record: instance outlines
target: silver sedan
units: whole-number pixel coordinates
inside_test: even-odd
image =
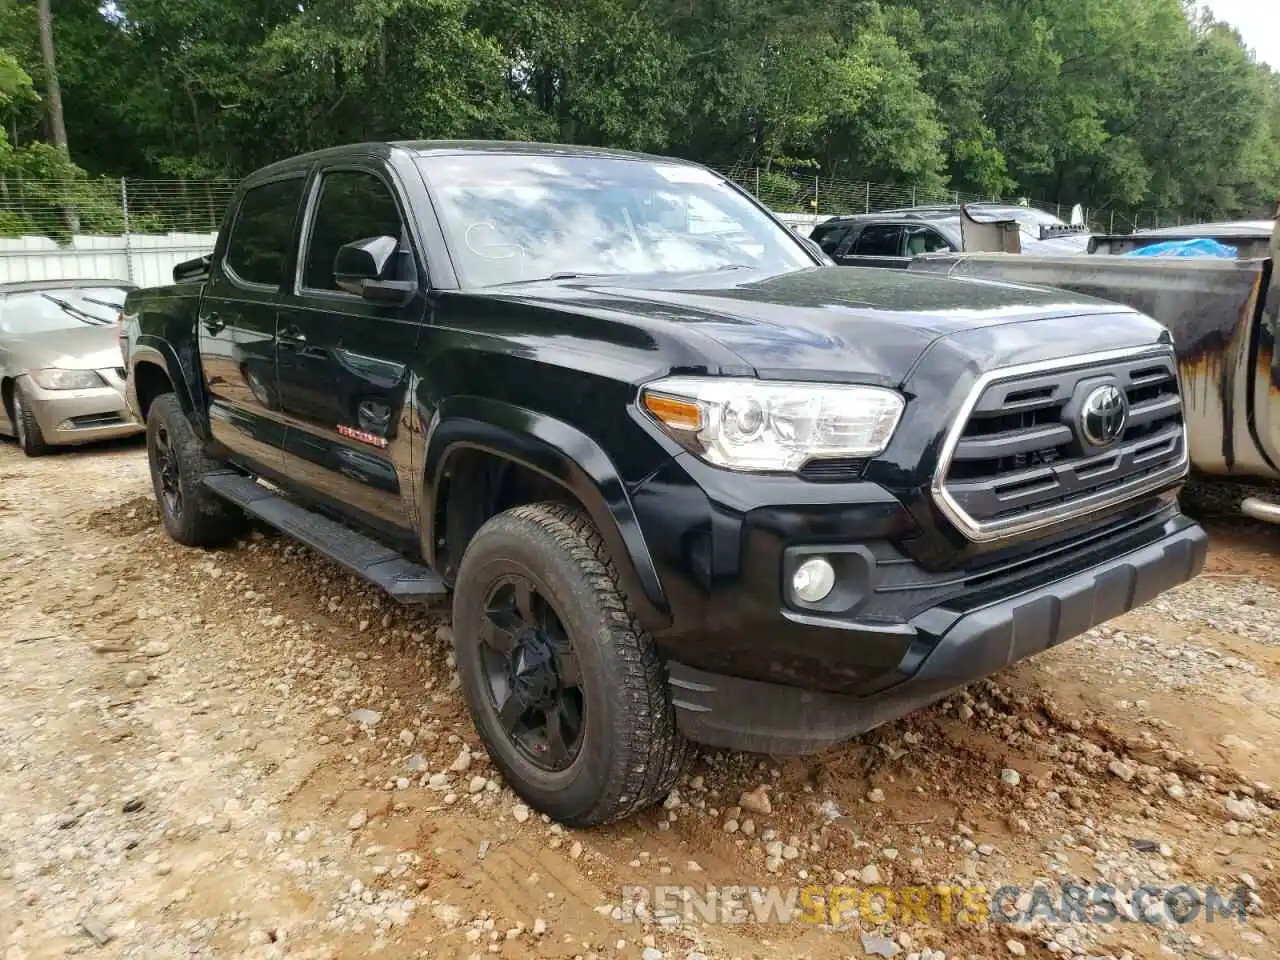
[[[0,432],[15,437],[26,455],[37,456],[55,447],[136,434],[145,429],[127,411],[123,391],[125,376],[119,342],[118,316],[131,285],[115,281],[80,280],[31,282],[0,285]]]

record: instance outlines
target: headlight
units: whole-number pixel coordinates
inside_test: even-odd
[[[902,395],[880,387],[773,382],[745,379],[674,377],[647,384],[641,391],[641,405],[678,441],[711,464],[734,470],[793,472],[816,457],[869,457],[879,455],[889,443],[904,408]]]
[[[105,385],[105,381],[93,370],[72,370],[52,368],[47,368],[31,372],[29,376],[42,388],[48,390],[63,390],[90,389]]]

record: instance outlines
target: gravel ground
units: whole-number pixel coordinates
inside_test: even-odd
[[[1206,575],[1131,615],[821,757],[787,761],[702,751],[664,807],[598,831],[565,831],[522,807],[485,760],[460,700],[443,614],[400,607],[287,540],[262,529],[226,551],[190,551],[168,541],[157,524],[141,448],[128,444],[29,461],[0,445],[0,556],[5,560],[0,648],[0,933],[8,958],[59,956],[546,957],[728,958],[897,956],[909,960],[979,957],[1273,957],[1280,953],[1277,760],[1280,755],[1280,562],[1274,530],[1205,512],[1214,545]],[[731,924],[731,884],[888,889],[896,907],[857,897],[825,889],[810,922],[772,922],[757,904]],[[1140,922],[1141,885],[1184,886],[1242,892],[1245,919]],[[921,917],[902,916],[907,887],[1018,887],[1008,897],[1025,922],[1000,924],[973,914],[960,894],[948,922],[933,892]],[[1094,897],[1085,916],[1025,915],[1080,884]],[[639,906],[623,885],[683,887],[691,900]]]

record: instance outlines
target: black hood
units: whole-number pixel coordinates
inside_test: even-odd
[[[892,386],[902,382],[931,343],[945,336],[981,328],[1052,317],[1134,313],[1129,308],[1065,291],[999,282],[950,279],[879,268],[818,267],[761,279],[737,271],[664,283],[648,277],[629,281],[584,279],[505,291],[505,297],[566,309],[584,308],[634,316],[639,324],[674,324],[681,331],[706,337],[734,354],[763,378],[874,382]]]

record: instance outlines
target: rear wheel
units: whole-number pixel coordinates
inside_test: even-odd
[[[25,454],[30,457],[42,456],[52,451],[53,447],[46,442],[38,422],[34,416],[29,399],[22,383],[18,382],[14,388],[12,396],[12,418],[18,443]]]
[[[650,637],[640,629],[617,582],[617,573],[591,520],[573,508],[558,504],[536,504],[512,509],[489,520],[469,543],[458,572],[453,609],[456,660],[464,691],[480,737],[510,786],[534,807],[564,824],[589,826],[617,819],[658,801],[670,791],[683,766],[687,746],[678,732],[665,673]]]
[[[219,464],[205,455],[202,443],[173,393],[158,396],[151,404],[147,418],[147,446],[154,491],[162,521],[167,533],[177,542],[190,546],[215,546],[231,540],[245,529],[248,521],[239,509],[216,495],[203,482],[204,474]]]

